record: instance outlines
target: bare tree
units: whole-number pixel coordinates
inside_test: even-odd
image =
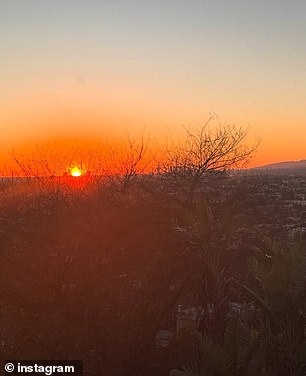
[[[210,128],[210,123],[215,117],[211,116],[205,124],[199,128],[189,129],[185,128],[186,133],[184,142],[169,152],[169,156],[165,171],[175,178],[175,181],[178,186],[184,186],[184,190],[186,194],[186,203],[192,203],[195,193],[201,184],[203,178],[207,176],[216,175],[229,170],[240,169],[246,166],[249,162],[259,143],[252,145],[247,145],[247,138],[250,128],[237,127],[234,125],[223,125],[219,122],[216,128]]]
[[[123,192],[128,191],[135,177],[139,174],[147,172],[151,162],[151,158],[148,157],[149,151],[148,145],[149,141],[143,131],[138,138],[133,138],[128,135],[126,139],[122,144],[116,145],[113,144],[108,146],[108,155],[105,159],[105,164],[106,168],[104,174],[109,176],[112,178],[116,177],[120,182]]]

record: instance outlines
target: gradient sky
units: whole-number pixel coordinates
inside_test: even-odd
[[[253,164],[262,164],[282,160],[306,159],[306,0],[213,0],[156,0],[152,1],[112,0],[0,0],[0,84],[0,102],[1,154],[4,159],[7,151],[22,145],[69,138],[88,140],[116,136],[124,130],[132,133],[144,128],[153,137],[160,139],[181,133],[183,125],[197,126],[206,121],[212,111],[217,113],[222,123],[252,127],[252,135],[263,139]]]

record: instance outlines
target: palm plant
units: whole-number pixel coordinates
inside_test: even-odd
[[[263,313],[263,320],[261,325],[257,327],[257,333],[264,338],[266,355],[266,366],[270,375],[289,375],[296,376],[303,375],[305,371],[306,358],[305,354],[306,346],[306,340],[304,332],[306,315],[306,253],[305,244],[298,240],[290,244],[267,241],[267,246],[264,260],[259,261],[252,259],[249,265],[249,270],[255,278],[257,282],[257,287],[252,288],[243,284],[239,284],[256,303]]]

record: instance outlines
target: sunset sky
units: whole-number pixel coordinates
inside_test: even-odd
[[[0,32],[1,50],[0,80],[1,84],[0,99],[0,157],[3,162],[10,150],[55,140],[96,140],[117,137],[123,132],[136,133],[145,128],[150,137],[161,141],[180,134],[184,126],[197,126],[204,123],[212,112],[216,113],[222,123],[252,127],[251,137],[261,137],[262,141],[253,164],[258,165],[277,161],[306,159],[306,0],[162,0],[17,0],[0,0]]]

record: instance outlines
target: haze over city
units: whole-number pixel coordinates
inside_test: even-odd
[[[306,0],[0,0],[0,39],[1,43],[0,92],[0,374],[13,375],[24,373],[90,376],[306,376],[306,370],[306,65]]]

